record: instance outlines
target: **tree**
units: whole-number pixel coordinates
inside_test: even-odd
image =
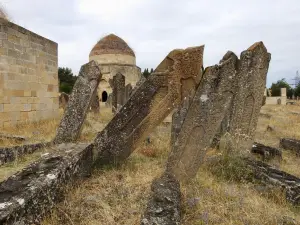
[[[286,88],[287,90],[287,95],[290,99],[291,98],[293,94],[293,90],[291,86],[286,82],[285,78],[284,78],[280,80],[279,79],[276,83],[272,83],[271,88],[272,97],[273,96],[280,96],[281,94],[281,88]]]
[[[148,68],[147,68],[143,70],[145,71],[141,74],[146,78],[148,78],[148,77],[150,74]]]
[[[154,72],[153,68],[151,68],[150,73],[148,68],[147,68],[143,70],[145,71],[141,74],[146,78],[148,78],[150,74]]]
[[[72,70],[70,68],[66,67],[67,68],[61,67],[59,67],[58,70],[58,76],[60,85],[59,86],[59,90],[60,92],[64,92],[70,94],[76,81],[77,77],[73,75]]]

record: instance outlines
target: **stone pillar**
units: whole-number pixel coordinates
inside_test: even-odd
[[[95,61],[90,61],[90,62],[82,66],[80,70],[79,74],[70,96],[69,101],[66,108],[57,131],[56,137],[54,139],[54,143],[57,144],[76,141],[79,135],[87,113],[90,108],[91,103],[94,96],[96,94],[98,85],[102,76],[100,71],[99,66]]]
[[[113,78],[113,92],[112,103],[112,107],[113,113],[114,113],[118,112],[121,107],[122,107],[124,103],[125,87],[125,76],[120,73],[117,73]]]
[[[286,97],[287,95],[287,93],[286,88],[281,88],[281,95],[282,97]]]
[[[126,103],[130,97],[131,91],[132,93],[132,88],[131,84],[127,84],[125,87],[124,104],[125,103]]]
[[[97,92],[92,100],[91,105],[91,111],[94,113],[99,113],[100,111],[100,106],[98,94]]]

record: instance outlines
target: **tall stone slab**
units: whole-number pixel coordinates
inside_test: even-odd
[[[130,83],[126,85],[125,88],[124,103],[125,104],[128,100],[132,92],[132,86]]]
[[[99,113],[100,111],[100,106],[98,93],[96,93],[93,98],[91,104],[91,111],[94,113]]]
[[[232,110],[226,123],[228,125],[224,127],[222,133],[229,132],[233,138],[234,142],[234,147],[238,149],[251,150],[251,149],[256,128],[259,114],[261,108],[266,84],[266,78],[271,57],[266,48],[262,42],[257,42],[250,47],[245,51],[242,52],[240,57],[239,64],[237,71],[238,87],[234,96],[234,100],[231,106]]]
[[[59,100],[59,104],[60,108],[66,109],[65,108],[67,104],[69,99],[69,95],[64,92],[62,92],[61,94],[60,92]]]
[[[173,50],[160,64],[148,79],[144,80],[137,89],[133,92],[131,97],[110,122],[103,131],[98,134],[95,140],[95,145],[94,150],[98,155],[98,159],[102,164],[121,161],[127,158],[131,153],[147,136],[158,124],[162,122],[165,117],[169,115],[174,108],[180,105],[181,101],[191,93],[194,93],[202,77],[203,54],[204,46],[189,48],[182,50]]]
[[[90,108],[91,103],[94,96],[100,80],[102,76],[100,72],[99,65],[94,61],[92,61],[82,66],[70,97],[62,119],[58,128],[56,136],[53,143],[58,144],[66,142],[72,142],[76,140],[80,134],[81,129],[87,113]]]
[[[123,105],[124,104],[125,86],[125,76],[120,73],[117,73],[113,78],[112,84],[113,86],[112,107],[113,113],[117,112]]]
[[[186,114],[186,119],[183,118],[179,121],[173,121],[178,123],[178,127],[182,124],[181,128],[177,128],[173,125],[172,135],[176,138],[172,141],[171,152],[167,164],[167,171],[171,172],[175,175],[177,179],[182,180],[188,179],[194,176],[198,170],[202,162],[207,150],[211,145],[213,139],[220,126],[233,99],[233,89],[235,85],[236,75],[237,58],[234,54],[225,55],[223,62],[219,65],[206,68],[203,78],[191,103]]]

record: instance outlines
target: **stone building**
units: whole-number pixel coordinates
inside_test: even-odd
[[[281,92],[280,96],[268,96],[267,98],[267,91],[268,91],[265,87],[264,95],[266,98],[266,103],[264,104],[269,105],[286,105],[287,99],[287,92],[286,88],[281,88]],[[271,92],[269,92],[269,95],[271,95]]]
[[[0,17],[0,128],[9,127],[13,125],[27,121],[34,121],[53,118],[58,116],[59,101],[58,96],[58,61],[57,63],[58,44],[32,32],[20,26],[6,20]]]
[[[102,79],[98,87],[98,95],[100,103],[100,108],[105,105],[111,108],[111,104],[107,104],[108,101],[111,102],[111,95],[113,91],[113,77],[119,73],[125,76],[125,84],[134,88],[136,84],[139,80],[141,76],[141,69],[136,66],[136,59],[135,54],[125,41],[119,37],[113,34],[111,34],[104,37],[98,41],[91,51],[89,55],[89,61],[94,60],[100,64],[102,75]]]

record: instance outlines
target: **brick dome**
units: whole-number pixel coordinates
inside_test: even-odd
[[[109,34],[98,41],[98,43],[94,46],[89,55],[90,57],[93,56],[107,54],[116,54],[129,55],[135,57],[135,55],[133,51],[123,39],[113,34]]]

